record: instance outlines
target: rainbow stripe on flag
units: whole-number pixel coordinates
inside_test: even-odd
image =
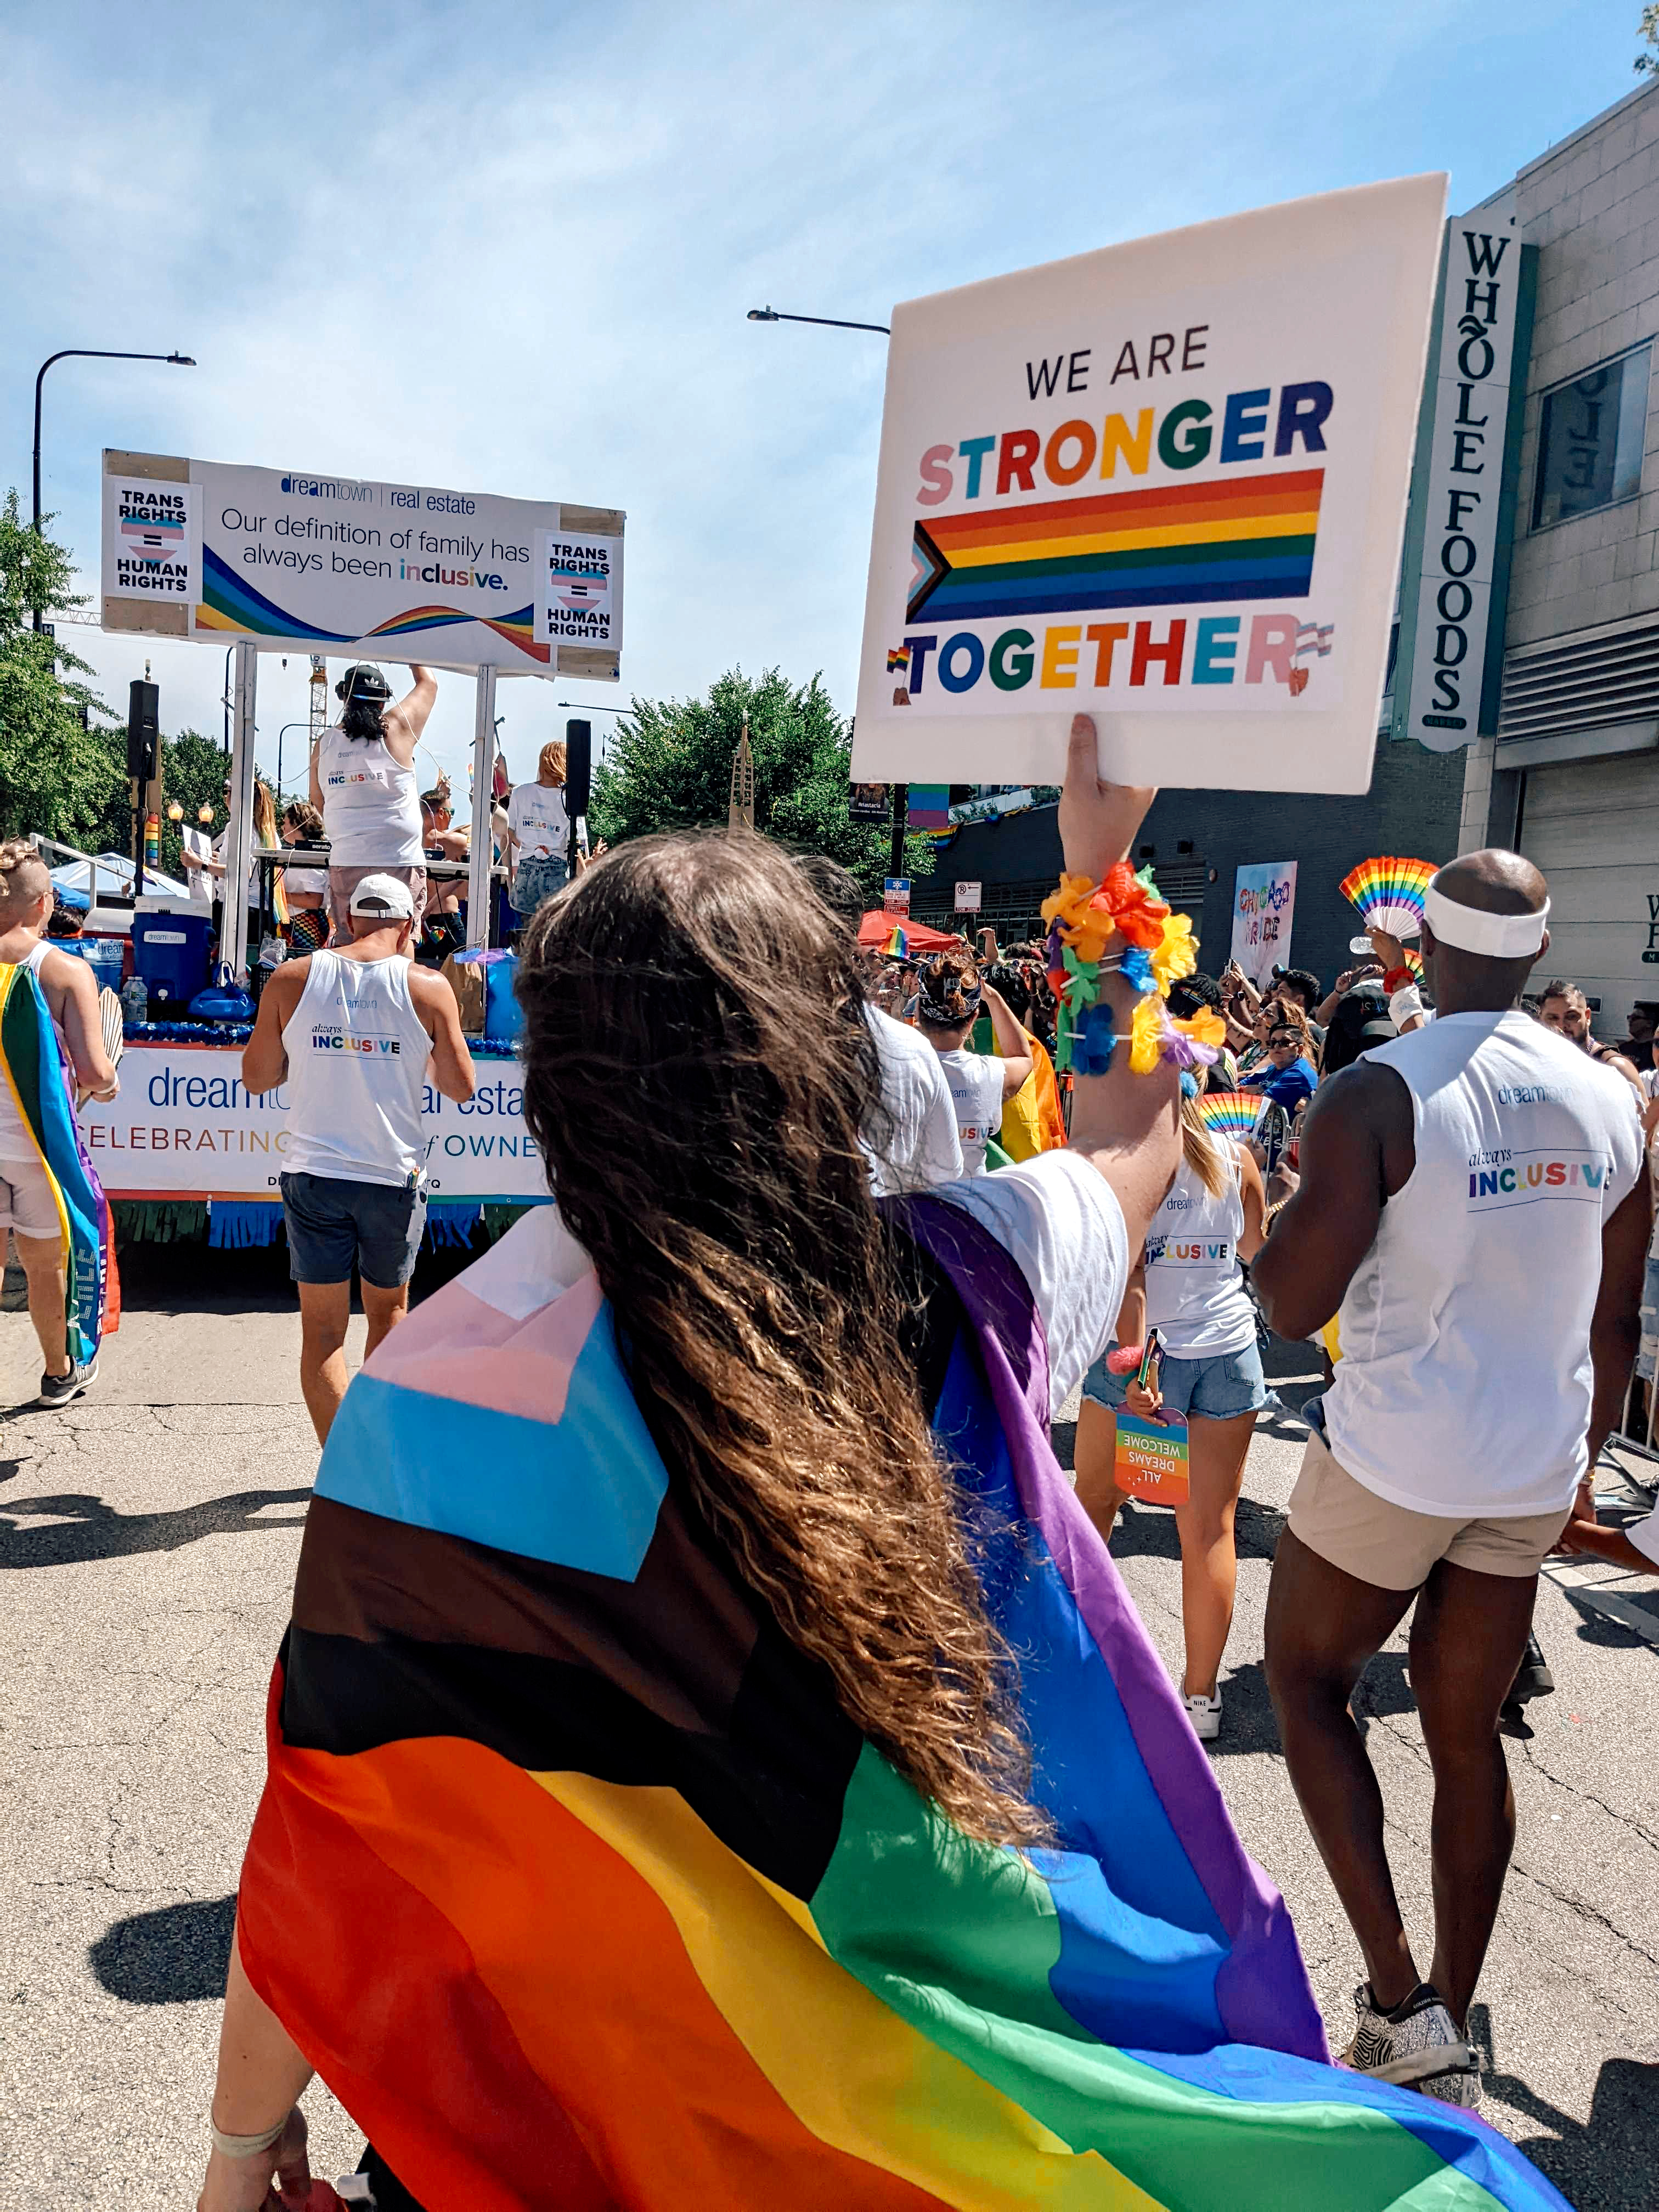
[[[359,641],[349,634],[329,632],[293,616],[243,578],[210,547],[204,547],[203,557],[203,598],[195,609],[195,628],[261,637],[312,639],[344,646]],[[408,609],[374,627],[364,637],[395,640],[477,621],[531,659],[548,663],[551,648],[534,641],[534,608],[530,605],[500,617],[486,617],[434,603]]]
[[[66,1280],[67,1349],[76,1364],[88,1364],[95,1358],[102,1336],[118,1327],[119,1291],[111,1209],[80,1136],[74,1109],[75,1080],[37,976],[27,966],[0,963],[0,1083],[6,1086],[40,1158],[59,1218]]]
[[[908,788],[907,825],[914,830],[944,830],[951,827],[949,809],[950,786],[912,784]]]
[[[1560,2212],[1551,2185],[1472,2115],[1333,2069],[1285,1905],[1237,1843],[1212,1771],[1107,1553],[1051,1454],[1047,1344],[1023,1274],[984,1229],[939,1199],[902,1206],[929,1290],[919,1373],[933,1376],[934,1428],[969,1493],[988,1607],[1021,1662],[1021,1696],[1059,1845],[1022,1856],[969,1841],[916,1795],[839,1711],[826,1673],[797,1653],[665,1468],[629,1387],[610,1308],[552,1208],[540,1209],[394,1332],[350,1387],[326,1446],[269,1712],[269,1776],[240,1887],[240,1953],[252,1982],[399,2179],[431,2210],[842,2212],[1279,2212],[1287,2205],[1357,2212]]]
[[[908,621],[948,622],[1143,606],[1184,605],[1307,596],[1311,582],[1323,469],[1107,493],[1016,507],[969,511],[915,524]]]

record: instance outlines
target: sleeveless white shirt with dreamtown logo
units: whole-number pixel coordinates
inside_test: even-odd
[[[1342,1356],[1324,1401],[1329,1447],[1340,1465],[1374,1493],[1419,1513],[1460,1518],[1522,1516],[1567,1510],[1584,1468],[1593,1376],[1588,1337],[1600,1279],[1602,1225],[1636,1182],[1644,1146],[1631,1085],[1519,1011],[1450,1014],[1369,1053],[1367,1062],[1392,1068],[1411,1092],[1416,1166],[1403,1188],[1385,1203],[1376,1242],[1351,1282],[1339,1314]]]
[[[422,1170],[426,1154],[421,1106],[432,1041],[410,997],[410,961],[398,954],[370,963],[319,951],[310,955],[307,984],[282,1034],[287,1057],[289,1107],[283,1160],[285,1171],[403,1188]]]
[[[1212,1197],[1190,1167],[1183,1164],[1149,1229],[1145,1249],[1146,1320],[1158,1327],[1167,1351],[1176,1358],[1197,1359],[1236,1354],[1255,1343],[1255,1315],[1243,1285],[1237,1249],[1245,1224],[1236,1146],[1224,1146],[1233,1170],[1219,1197]]]
[[[337,726],[325,729],[319,742],[317,769],[331,864],[336,866],[414,866],[422,861],[421,807],[416,773],[398,762],[380,737],[367,740],[349,738]]]

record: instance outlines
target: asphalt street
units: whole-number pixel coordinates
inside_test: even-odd
[[[279,1257],[186,1249],[135,1255],[126,1268],[127,1311],[94,1394],[60,1414],[30,1410],[39,1363],[25,1315],[0,1312],[0,1695],[5,1866],[0,1903],[0,2203],[177,2212],[198,2186],[232,1896],[261,1776],[264,1691],[282,1630],[316,1455],[296,1382],[298,1324]],[[1559,1688],[1528,1711],[1536,1734],[1508,1747],[1521,1820],[1516,1861],[1474,2024],[1489,2062],[1486,2112],[1586,2212],[1649,2212],[1659,2155],[1659,1582],[1554,1562],[1540,1591],[1537,1625]],[[1247,1845],[1286,1894],[1334,2045],[1349,2037],[1358,1954],[1299,1816],[1280,1759],[1260,1659],[1268,1564],[1302,1447],[1295,1422],[1270,1413],[1254,1440],[1240,1521],[1239,1610],[1223,1679],[1226,1713],[1215,1767]],[[1389,1812],[1391,1857],[1413,1933],[1428,1941],[1430,1785],[1400,1638],[1371,1666],[1358,1698]],[[1171,1516],[1132,1505],[1121,1521],[1115,1553],[1165,1662],[1180,1666],[1178,1581]],[[319,2086],[307,2099],[319,2172],[354,2168],[362,2137]],[[1312,1382],[1306,1347],[1279,1346],[1279,1391],[1294,1406]],[[1608,1502],[1637,1498],[1607,1473]]]

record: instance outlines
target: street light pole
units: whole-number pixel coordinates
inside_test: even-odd
[[[277,735],[276,795],[280,800],[283,792],[283,739],[288,728],[301,727],[309,731],[309,719],[302,721],[292,721],[280,727]]]
[[[55,353],[41,365],[35,380],[33,456],[33,531],[38,541],[41,535],[41,447],[42,390],[45,374],[58,361],[72,357],[151,361],[181,366],[197,366],[193,358],[175,353],[167,355],[88,349],[65,349]],[[37,633],[41,629],[43,610],[37,605],[33,611],[33,627]]]
[[[890,326],[838,319],[812,317],[775,311],[769,307],[748,311],[747,319],[756,322],[787,320],[831,327],[840,327],[878,332],[884,335],[890,335]]]

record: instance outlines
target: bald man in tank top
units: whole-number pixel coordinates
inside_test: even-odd
[[[1306,1454],[1273,1565],[1266,1626],[1268,1680],[1292,1784],[1366,1960],[1347,2065],[1458,2105],[1478,2102],[1480,2081],[1464,2025],[1501,1899],[1516,1820],[1498,1722],[1529,1632],[1537,1577],[1620,1411],[1633,1354],[1651,1209],[1631,1087],[1520,1011],[1520,992],[1549,943],[1545,879],[1520,855],[1492,849],[1442,867],[1428,890],[1422,946],[1437,1018],[1374,1051],[1320,1088],[1301,1139],[1302,1181],[1251,1273],[1267,1319],[1284,1336],[1309,1337],[1339,1308],[1343,1356]],[[1435,1784],[1432,1838],[1436,1947],[1427,1981],[1419,1978],[1387,1863],[1381,1794],[1348,1702],[1362,1672],[1414,1602],[1409,1670]]]

